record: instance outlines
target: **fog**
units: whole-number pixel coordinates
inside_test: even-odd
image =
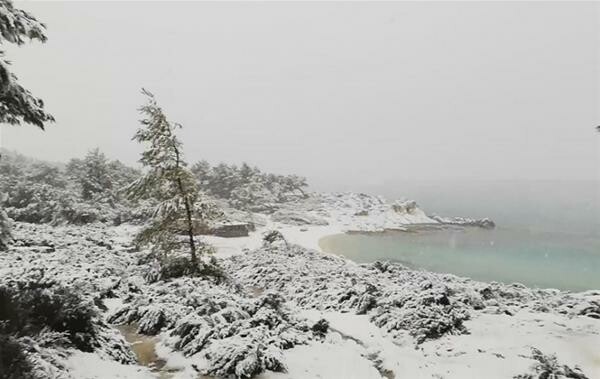
[[[181,134],[188,160],[237,163],[245,161],[271,172],[304,174],[317,189],[396,189],[398,182],[518,180],[597,180],[600,176],[600,134],[593,130],[600,120],[600,7],[599,3],[473,3],[326,3],[20,2],[16,5],[28,10],[48,25],[48,43],[7,48],[7,55],[22,83],[43,100],[57,121],[43,132],[31,126],[1,126],[1,146],[38,158],[62,162],[95,147],[127,163],[135,163],[142,148],[131,141],[139,116],[136,110],[142,102],[141,86],[153,91],[171,119],[184,125]]]

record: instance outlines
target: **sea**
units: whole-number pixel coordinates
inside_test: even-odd
[[[600,186],[598,181],[516,181],[420,182],[397,183],[368,189],[372,193],[378,193],[389,199],[404,198],[414,199],[429,214],[478,218],[489,217],[497,224],[495,229],[486,229],[474,227],[436,229],[418,228],[409,232],[392,231],[374,234],[342,234],[325,237],[319,243],[326,252],[342,255],[357,262],[390,261],[399,262],[412,268],[459,275],[486,282],[521,283],[529,287],[554,288],[573,291],[600,290]]]

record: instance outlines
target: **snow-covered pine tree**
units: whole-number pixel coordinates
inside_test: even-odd
[[[44,130],[44,123],[54,121],[53,117],[44,111],[44,104],[42,100],[33,96],[30,92],[17,83],[17,78],[9,69],[10,62],[4,58],[4,52],[0,49],[0,123],[6,123],[16,125],[23,123],[33,124]],[[23,45],[27,39],[31,40],[35,39],[45,43],[46,39],[44,32],[45,26],[28,13],[15,8],[10,0],[0,0],[0,47],[5,42]]]
[[[84,200],[92,199],[95,195],[109,192],[112,188],[112,181],[109,169],[108,161],[105,155],[97,148],[88,152],[82,163],[82,174],[79,178],[82,192],[82,196]]]
[[[192,166],[191,170],[195,176],[201,188],[208,189],[212,180],[212,168],[210,164],[205,160],[203,160],[198,162]]]
[[[195,214],[194,205],[199,196],[196,180],[184,160],[180,142],[173,131],[182,125],[170,123],[155,99],[154,95],[143,88],[142,92],[147,98],[147,104],[140,108],[140,113],[145,117],[140,121],[143,126],[135,133],[134,140],[147,145],[140,161],[147,170],[140,178],[127,187],[126,192],[130,200],[154,199],[158,200],[153,219],[148,226],[141,231],[135,239],[140,244],[151,244],[164,255],[175,248],[178,244],[175,232],[180,227],[182,218],[185,223],[191,257],[192,271],[196,272],[198,268],[197,250],[194,235],[193,215]]]

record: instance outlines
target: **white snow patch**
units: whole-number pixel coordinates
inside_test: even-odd
[[[75,351],[68,359],[66,364],[72,377],[79,379],[139,379],[158,378],[158,376],[145,367],[137,365],[125,365],[115,361],[103,360],[97,354]]]

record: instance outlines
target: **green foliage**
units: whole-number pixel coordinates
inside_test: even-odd
[[[53,356],[60,353],[55,348],[75,348],[90,353],[98,348],[103,339],[99,332],[99,318],[96,309],[91,300],[87,302],[72,290],[49,281],[11,281],[0,284],[0,378],[13,379],[36,379],[49,377],[48,372],[39,365],[40,349],[52,347]]]
[[[17,339],[12,336],[0,334],[0,378],[7,379],[34,379],[32,363],[28,359],[26,353],[26,347],[21,344]]]
[[[64,334],[68,343],[83,351],[92,352],[97,345],[94,319],[97,315],[93,304],[87,303],[70,289],[49,283],[45,284],[34,282],[18,282],[0,286],[0,334],[19,337],[28,336],[35,336],[46,330]]]
[[[16,125],[23,123],[33,124],[43,129],[45,123],[54,121],[53,117],[44,111],[44,104],[42,100],[35,97],[17,82],[18,78],[9,69],[10,62],[3,58],[4,52],[0,49],[0,123],[6,123]],[[2,0],[0,4],[0,46],[6,42],[21,45],[27,40],[35,39],[43,42],[47,41],[44,32],[45,26],[36,20],[33,16],[26,12],[15,8],[10,0]]]
[[[198,267],[194,267],[189,258],[184,256],[180,256],[176,257],[166,257],[161,260],[160,267],[160,280],[166,280],[181,277],[195,275],[195,273],[199,271]]]
[[[152,199],[157,202],[152,219],[136,238],[137,244],[151,245],[155,251],[164,256],[169,252],[178,248],[180,237],[175,234],[181,223],[185,224],[188,235],[188,241],[191,257],[192,269],[196,270],[198,262],[196,255],[196,244],[194,238],[194,216],[196,216],[195,205],[199,198],[199,192],[195,178],[188,168],[183,156],[181,143],[175,135],[175,129],[182,127],[168,121],[164,113],[150,92],[143,89],[142,93],[147,97],[147,103],[139,109],[144,118],[140,121],[142,126],[134,136],[134,140],[146,145],[140,161],[147,171],[138,179],[128,186],[126,192],[129,199],[133,201]]]

